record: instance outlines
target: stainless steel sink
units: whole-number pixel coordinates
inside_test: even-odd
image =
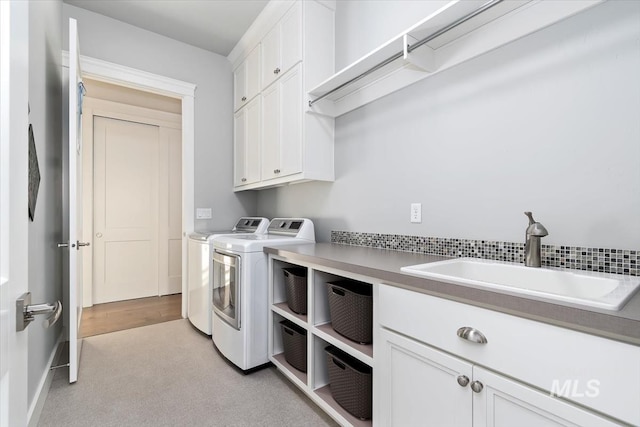
[[[640,278],[636,277],[583,271],[525,267],[520,264],[470,258],[461,258],[445,261],[402,267],[401,271],[414,275],[480,288],[504,290],[519,294],[530,295],[592,307],[614,310],[619,310],[640,286]]]

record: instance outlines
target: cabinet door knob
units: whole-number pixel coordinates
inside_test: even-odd
[[[462,327],[457,330],[457,335],[461,338],[477,343],[481,344],[485,344],[488,342],[486,337],[479,331],[471,327]]]
[[[465,375],[461,375],[457,377],[457,381],[460,386],[465,387],[469,384],[469,378]]]
[[[275,174],[279,174],[281,172],[280,169],[274,169],[274,172]]]
[[[281,69],[280,71],[280,68],[277,68],[273,71],[275,75],[276,73],[276,75],[280,73]]]
[[[243,96],[241,99],[243,102],[247,100],[246,96]]]
[[[473,381],[470,386],[472,390],[476,393],[479,393],[483,390],[483,386],[484,387],[482,383],[478,381]]]
[[[246,178],[242,178],[241,180],[242,182],[246,182],[248,180]]]

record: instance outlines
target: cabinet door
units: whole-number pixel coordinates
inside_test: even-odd
[[[234,186],[238,186],[246,184],[245,168],[246,148],[245,117],[246,109],[242,109],[234,115]]]
[[[262,92],[262,116],[263,120],[262,125],[262,151],[261,176],[263,180],[270,179],[276,177],[280,162],[280,92],[278,84],[274,84]]]
[[[280,44],[280,63],[279,67],[282,71],[278,74],[281,76],[298,63],[302,58],[302,17],[301,2],[297,2],[283,18],[280,24],[281,31]]]
[[[265,36],[261,43],[262,49],[262,88],[264,89],[277,79],[279,71],[280,53],[280,41],[281,33],[279,23]]]
[[[473,394],[474,417],[473,422],[474,427],[556,427],[560,426],[583,427],[596,426],[611,427],[619,425],[586,410],[564,401],[482,368],[474,366],[473,371],[473,379],[484,385],[481,391]]]
[[[246,93],[245,89],[246,85],[246,74],[247,66],[246,62],[242,62],[234,71],[234,111],[236,111],[244,105],[243,97],[246,99]]]
[[[265,37],[262,41],[262,87],[265,88],[282,76],[290,69],[300,61],[302,57],[302,15],[301,2],[296,2],[292,7]]]
[[[257,182],[261,180],[260,171],[261,129],[261,99],[257,97],[234,115],[234,185],[236,187]]]
[[[302,167],[302,78],[301,67],[298,66],[283,76],[278,83],[280,87],[281,134],[280,139],[280,155],[279,176],[283,176],[301,172]]]
[[[245,133],[246,131],[245,154],[245,176],[246,180],[245,184],[250,184],[260,181],[261,177],[260,169],[261,167],[260,161],[261,147],[261,101],[259,97],[250,102],[245,108],[246,124]]]
[[[260,79],[261,75],[260,71],[261,63],[260,59],[261,53],[261,48],[258,44],[251,52],[245,61],[246,66],[245,75],[245,88],[247,100],[248,101],[254,98],[259,93],[261,88],[260,83]]]
[[[472,365],[459,359],[382,328],[379,335],[381,351],[376,357],[374,390],[379,407],[377,424],[383,426],[429,426],[472,427],[472,393],[467,383],[463,386],[458,383],[458,377],[463,384],[472,378]]]

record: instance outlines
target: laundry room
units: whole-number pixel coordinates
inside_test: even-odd
[[[636,0],[55,0],[1,0],[0,5],[0,357],[0,426],[134,425],[351,426],[475,425],[640,426],[640,374],[640,79],[640,3]]]

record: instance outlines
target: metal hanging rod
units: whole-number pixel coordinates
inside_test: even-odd
[[[411,52],[421,46],[431,41],[458,26],[464,23],[500,3],[505,0],[490,0],[474,11],[464,16],[434,32],[410,46],[407,47],[407,52]],[[360,74],[335,88],[321,95],[313,100],[309,100],[309,107],[310,107],[317,102],[347,86],[369,75],[396,60],[404,56],[404,51],[400,51]]]

